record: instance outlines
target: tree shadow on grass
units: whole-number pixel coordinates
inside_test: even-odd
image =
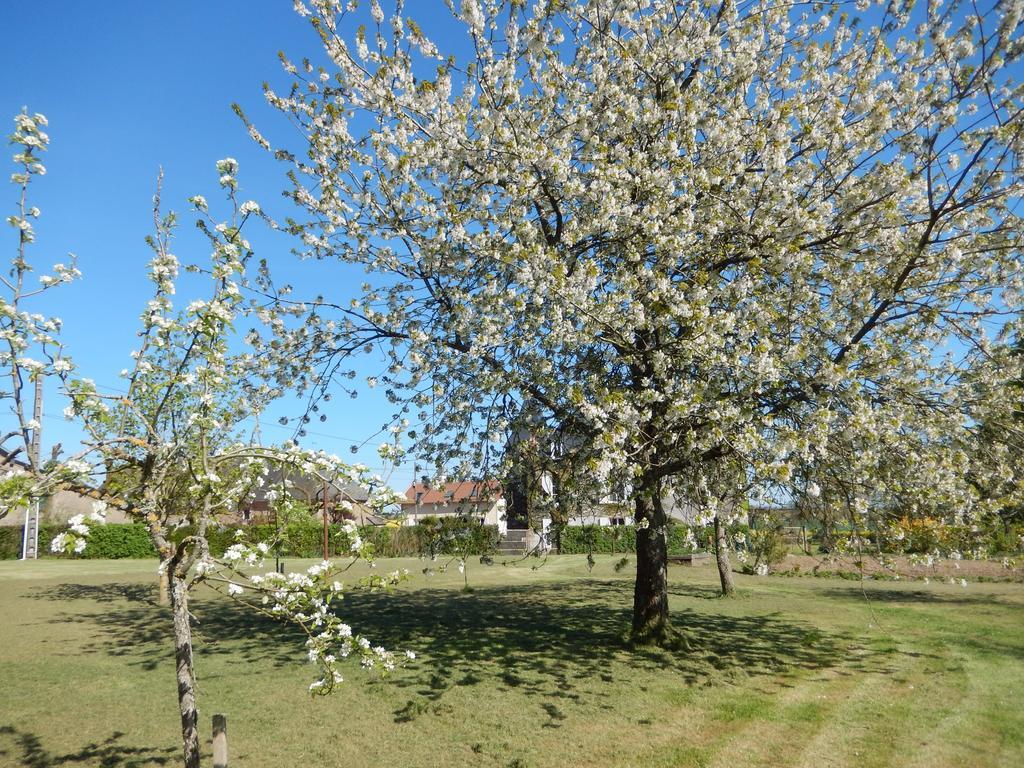
[[[508,587],[481,587],[468,594],[448,589],[419,589],[385,594],[349,593],[338,609],[344,620],[373,643],[395,650],[414,650],[419,658],[386,683],[408,689],[416,698],[394,713],[397,721],[409,721],[436,705],[449,689],[481,684],[544,699],[550,727],[559,726],[560,703],[576,702],[584,698],[603,707],[603,685],[631,681],[637,669],[671,677],[686,686],[708,685],[738,677],[770,677],[781,681],[807,672],[839,667],[845,672],[885,672],[884,653],[858,647],[854,638],[788,620],[780,615],[723,616],[712,611],[674,608],[672,620],[687,642],[674,650],[651,648],[631,649],[624,640],[630,617],[631,585],[623,580],[593,580]],[[216,598],[195,600],[199,660],[206,654],[230,654],[232,662],[302,666],[304,636],[294,629],[258,615],[234,603]],[[169,662],[172,655],[170,612],[144,601],[130,599],[124,584],[108,586],[117,599],[109,602],[99,593],[104,611],[61,615],[56,621],[79,621],[97,627],[90,649],[124,657],[148,670]],[[86,592],[62,588],[40,591],[36,597],[47,599],[81,599],[100,587]]]
[[[132,583],[83,584],[71,583],[65,583],[36,592],[30,596],[40,598],[69,601],[78,600],[86,600],[97,603],[107,604],[119,601],[140,602],[156,604],[157,596],[157,589],[155,585]]]
[[[476,590],[468,595],[446,590],[422,590],[391,595],[357,595],[346,600],[345,619],[372,640],[393,649],[414,649],[422,660],[390,682],[419,696],[395,715],[404,721],[455,687],[485,683],[503,690],[542,697],[550,720],[546,727],[559,727],[557,702],[587,699],[602,707],[603,685],[632,681],[638,668],[662,677],[667,675],[688,686],[709,685],[734,678],[770,676],[776,680],[837,666],[848,671],[887,672],[879,653],[855,645],[853,638],[788,621],[778,615],[739,617],[676,609],[673,613],[674,626],[682,632],[688,646],[671,650],[652,648],[631,649],[624,640],[630,617],[631,586],[624,581],[593,581]]]
[[[93,630],[87,643],[66,653],[77,655],[82,651],[103,653],[124,659],[127,663],[150,671],[173,662],[173,623],[170,608],[157,605],[155,587],[136,584],[111,583],[102,585],[65,584],[35,592],[32,598],[62,601],[88,600],[103,605],[102,611],[63,612],[51,620],[60,623],[78,623]],[[194,596],[190,603],[190,611],[194,619],[192,630],[194,644],[199,655],[227,655],[230,661],[244,664],[256,661],[270,662],[277,666],[293,664],[305,658],[304,635],[295,627],[271,620],[230,601],[215,597]]]
[[[53,754],[46,749],[38,736],[11,726],[0,726],[0,761],[5,765],[15,765],[24,768],[55,768],[59,766],[83,765],[92,768],[136,768],[177,764],[179,750],[172,748],[137,747],[120,743],[126,734],[116,731],[102,742],[89,743],[77,751],[61,754]]]

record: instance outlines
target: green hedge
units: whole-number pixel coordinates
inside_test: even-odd
[[[561,529],[559,537],[559,550],[561,554],[614,554],[636,552],[636,529],[633,525],[609,526],[584,525],[586,526],[566,526]],[[686,527],[670,525],[668,529],[668,554],[673,555],[690,554],[695,549],[687,543]]]
[[[85,549],[79,556],[86,559],[134,559],[156,557],[156,551],[145,525],[140,523],[114,524],[92,526]]]
[[[54,554],[50,549],[50,543],[54,537],[66,530],[66,525],[40,525],[38,541],[39,556],[49,558],[73,557],[91,559],[119,559],[155,557],[156,553],[144,524],[109,524],[93,526],[84,551],[76,555]],[[22,526],[0,527],[0,559],[16,559],[21,556],[22,538]]]
[[[474,556],[486,555],[494,550],[498,539],[497,527],[456,519],[435,518],[424,520],[421,524],[396,528],[377,526],[363,526],[359,534],[373,545],[374,554],[381,557],[411,557],[436,554]],[[85,551],[77,555],[56,555],[50,552],[49,543],[57,535],[67,529],[64,525],[40,526],[39,547],[41,557],[70,557],[92,559],[114,559],[155,557],[156,553],[144,523],[93,525]],[[281,530],[280,555],[294,558],[318,558],[323,556],[323,525],[312,523],[291,523]],[[236,540],[236,532],[242,529],[248,541],[273,541],[277,535],[277,528],[271,525],[211,527],[207,531],[207,538],[212,555],[219,556]],[[16,559],[21,556],[22,526],[0,527],[0,559]],[[344,556],[348,551],[348,544],[340,525],[330,525],[329,530],[329,552],[331,556]],[[177,543],[194,533],[194,527],[184,526],[173,531],[170,538]]]
[[[11,559],[18,559],[21,555],[23,530],[22,525],[0,527],[0,560]],[[54,537],[66,529],[66,526],[56,525],[41,525],[39,531],[38,545],[40,557],[57,556],[50,553],[50,543]]]
[[[374,555],[381,557],[413,557],[421,555],[442,554],[477,556],[493,551],[498,537],[497,528],[459,520],[439,519],[435,521],[425,520],[422,524],[397,528],[378,526],[362,526],[359,535],[373,546]],[[281,528],[280,555],[297,558],[318,558],[323,556],[323,524],[294,523]],[[236,531],[242,530],[250,541],[273,541],[278,533],[274,525],[253,525],[249,526],[232,526],[208,531],[207,537],[213,556],[220,556],[236,539]],[[330,525],[329,530],[329,554],[334,557],[348,553],[348,544],[340,525]],[[172,538],[178,542],[195,531],[189,526],[175,530]]]
[[[0,560],[12,559],[16,559],[20,556],[22,540],[22,530],[21,526],[5,526],[0,528]]]

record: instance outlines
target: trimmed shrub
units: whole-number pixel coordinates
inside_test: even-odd
[[[117,559],[156,557],[156,551],[151,543],[147,529],[144,524],[112,524],[92,526],[85,550],[79,554],[53,553],[50,549],[50,542],[59,534],[66,531],[67,525],[40,525],[38,539],[39,557],[55,558]],[[18,559],[21,555],[23,533],[22,526],[0,527],[0,559]]]
[[[421,537],[417,526],[404,526],[400,528],[391,528],[380,526],[365,526],[360,529],[360,535],[367,541],[373,544],[375,554],[382,557],[415,557],[421,555]]]
[[[613,554],[635,552],[636,544],[636,532],[634,526],[602,526],[594,525],[574,526],[563,526],[560,533],[560,554]]]
[[[241,526],[227,526],[222,528],[216,527],[209,527],[206,534],[211,554],[215,557],[221,556],[228,547],[236,541],[235,532]],[[184,526],[171,532],[170,538],[175,544],[180,543],[185,538],[195,534],[195,528],[191,526]],[[250,532],[250,537],[256,540],[261,540],[261,536],[256,533],[256,530],[270,528],[272,537],[274,529],[272,526],[251,526],[244,529]]]
[[[22,541],[22,528],[19,526],[5,526],[0,528],[0,560],[11,559],[16,559],[20,556]]]
[[[156,557],[157,553],[145,525],[140,523],[131,523],[127,524],[92,525],[85,549],[78,557],[89,559],[132,559]],[[40,548],[44,544],[40,539]]]
[[[374,555],[381,557],[413,557],[422,555],[445,554],[483,555],[493,551],[498,537],[497,528],[470,521],[434,518],[435,522],[425,520],[422,524],[397,528],[378,526],[362,526],[359,530],[360,537],[373,546]],[[321,523],[290,523],[281,529],[280,555],[296,558],[319,558],[323,556],[323,529]],[[211,553],[219,557],[236,539],[236,531],[242,530],[248,540],[269,542],[275,539],[278,529],[273,525],[243,525],[207,530]],[[333,524],[329,526],[329,553],[332,558],[348,554],[348,544],[341,525]],[[171,537],[177,542],[193,533],[193,529],[186,526],[175,531]]]
[[[483,525],[478,522],[461,518],[444,518],[426,517],[418,524],[411,527],[418,542],[418,554],[433,556],[437,555],[478,556],[489,554],[495,550],[499,537],[497,527]]]
[[[615,554],[636,552],[636,529],[633,525],[613,526],[563,526],[560,532],[560,554]],[[670,525],[668,529],[668,554],[673,555],[690,554],[695,550],[687,541],[685,525]]]
[[[362,526],[359,531],[361,538],[373,545],[373,553],[380,557],[412,557],[437,555],[480,556],[493,553],[499,538],[497,526],[482,525],[474,521],[449,518],[431,518],[417,525],[394,528],[379,526]],[[50,540],[67,528],[63,525],[40,526],[39,549],[41,557],[112,559],[157,557],[145,525],[140,523],[112,524],[93,526],[84,552],[76,555],[54,554],[49,549]],[[295,558],[319,558],[323,556],[323,524],[296,521],[281,528],[280,555]],[[237,525],[207,528],[207,536],[212,556],[219,557],[237,540],[236,532],[241,530],[249,541],[273,541],[277,535],[276,525]],[[17,559],[21,556],[22,526],[0,527],[0,559]],[[341,525],[332,524],[329,528],[329,554],[333,557],[345,556],[349,550]],[[170,539],[177,544],[196,531],[192,526],[184,526],[171,532]]]

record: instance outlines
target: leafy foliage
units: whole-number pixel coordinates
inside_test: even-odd
[[[140,522],[116,525],[100,525],[92,527],[85,549],[79,556],[88,559],[115,559],[156,557],[157,552],[146,526]]]
[[[334,0],[311,0],[303,8],[323,44],[322,68],[283,61],[291,83],[265,94],[303,136],[301,148],[274,147],[253,129],[256,140],[290,166],[291,197],[305,212],[293,226],[307,257],[340,259],[370,275],[358,297],[318,297],[282,353],[271,339],[262,349],[299,361],[321,358],[339,375],[356,374],[344,361],[374,345],[390,360],[384,383],[396,408],[395,425],[442,474],[486,471],[530,406],[549,429],[576,437],[577,466],[599,485],[631,485],[638,525],[638,571],[662,573],[667,517],[654,501],[667,487],[684,493],[725,463],[759,498],[807,493],[864,520],[879,511],[878,498],[913,498],[915,513],[975,517],[990,504],[965,477],[980,413],[1020,371],[1021,362],[995,348],[1021,299],[1021,93],[1012,73],[1023,52],[1019,2],[987,0],[967,14],[950,5],[898,3],[836,11],[832,4],[629,2],[528,3],[472,0],[448,5],[470,40],[468,57],[449,56],[394,4],[391,17],[375,2],[376,36],[349,23],[353,6]],[[634,618],[668,603],[663,581],[639,579]],[[1012,454],[1000,453],[977,469],[983,475],[1012,475]],[[298,367],[291,378],[320,394],[323,385]],[[992,386],[965,382],[973,369]]]

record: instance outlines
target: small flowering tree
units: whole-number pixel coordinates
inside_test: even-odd
[[[293,228],[308,254],[358,264],[375,278],[352,304],[335,303],[339,337],[319,347],[326,366],[369,343],[382,345],[394,364],[384,384],[412,418],[416,447],[443,468],[480,467],[525,399],[596,448],[590,469],[598,481],[630,484],[638,527],[633,632],[638,639],[661,640],[668,626],[665,490],[688,486],[726,460],[765,493],[799,489],[800,467],[823,462],[865,489],[893,449],[920,466],[891,490],[947,502],[955,514],[973,515],[976,499],[958,463],[959,438],[972,428],[963,374],[985,355],[994,325],[1021,304],[1020,155],[1024,140],[1021,91],[1010,76],[1024,49],[1021,0],[877,4],[822,3],[810,5],[746,2],[464,0],[449,4],[471,47],[468,61],[447,55],[394,3],[392,14],[370,0],[371,29],[348,23],[353,2],[316,0],[297,4],[321,38],[329,67],[285,65],[295,84],[266,95],[306,136],[302,152],[276,154],[294,167],[292,198],[310,214]],[[316,306],[317,316],[329,316],[329,297]],[[843,465],[843,444],[859,448]]]
[[[9,141],[17,147],[13,158],[17,168],[10,179],[19,191],[17,211],[6,220],[17,231],[17,245],[8,270],[0,278],[0,370],[3,378],[0,384],[0,405],[12,416],[13,428],[4,427],[0,439],[0,519],[18,508],[25,508],[45,497],[61,485],[80,481],[89,468],[80,456],[73,456],[61,463],[43,459],[40,454],[41,422],[40,401],[44,379],[58,375],[66,375],[74,368],[60,341],[61,319],[31,311],[32,304],[43,294],[81,277],[72,255],[67,263],[55,263],[49,273],[35,277],[27,249],[35,243],[34,220],[40,216],[40,209],[32,204],[29,195],[32,178],[46,174],[41,158],[49,143],[46,116],[24,112],[15,117],[15,130]]]
[[[59,323],[25,313],[19,303],[33,295],[22,286],[31,269],[23,253],[32,231],[23,212],[14,222],[22,234],[13,272],[13,302],[3,304],[4,339],[10,351],[2,360],[14,373],[13,403],[22,420],[21,439],[38,427],[20,416],[19,375],[56,375],[71,403],[65,415],[79,419],[87,434],[81,454],[68,461],[29,467],[17,487],[8,480],[0,491],[7,506],[60,486],[105,473],[107,500],[147,527],[160,559],[159,571],[169,579],[184,759],[187,768],[201,765],[189,599],[194,588],[203,582],[261,613],[297,624],[306,633],[309,658],[320,668],[310,692],[326,695],[342,677],[339,665],[347,656],[358,655],[364,667],[392,671],[400,659],[356,633],[333,612],[346,588],[386,589],[405,576],[396,572],[343,582],[345,566],[326,560],[299,574],[258,573],[275,542],[238,540],[219,558],[211,552],[208,535],[223,519],[233,519],[246,496],[265,486],[271,473],[284,478],[289,472],[365,485],[380,484],[361,466],[349,466],[334,456],[300,449],[294,442],[278,447],[245,444],[238,439],[241,423],[282,393],[273,383],[272,361],[236,349],[235,328],[248,321],[248,308],[242,294],[252,250],[242,233],[247,221],[265,217],[256,202],[236,200],[237,162],[227,158],[216,165],[231,210],[228,221],[214,220],[203,197],[191,198],[211,247],[210,263],[199,270],[209,277],[209,296],[177,309],[173,302],[180,265],[170,248],[176,217],[161,214],[159,189],[154,201],[155,233],[147,240],[154,254],[148,269],[154,291],[142,314],[133,366],[121,374],[127,385],[125,393],[104,394],[89,379],[74,379],[52,335]],[[44,118],[21,116],[15,137],[25,149],[15,157],[25,170],[14,178],[23,188],[31,174],[40,172],[32,151],[45,145]],[[100,501],[88,518],[76,515],[50,545],[55,552],[81,553],[94,526],[103,524],[106,502]],[[371,559],[372,550],[349,525],[345,533],[351,557]],[[69,267],[43,280],[43,289],[78,275]],[[32,362],[25,355],[30,343],[41,348],[45,362]],[[384,505],[393,502],[390,492],[377,490],[369,503]],[[286,506],[286,487],[267,495]]]

